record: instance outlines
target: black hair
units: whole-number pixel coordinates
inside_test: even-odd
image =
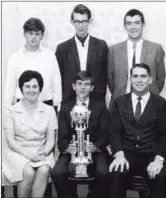
[[[89,8],[82,4],[80,4],[76,6],[75,7],[72,12],[71,15],[71,20],[73,20],[73,14],[76,13],[83,14],[87,14],[89,20],[90,18],[91,20],[91,10],[90,12]]]
[[[130,10],[125,14],[124,19],[124,26],[126,23],[126,17],[128,16],[132,17],[136,15],[139,15],[141,19],[142,24],[145,24],[145,21],[144,16],[142,12],[136,9],[132,9]]]
[[[23,27],[25,33],[28,31],[41,31],[42,33],[42,35],[45,31],[45,27],[43,23],[40,19],[36,18],[29,18],[25,23]]]

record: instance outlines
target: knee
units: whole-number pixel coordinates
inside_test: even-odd
[[[106,177],[107,176],[109,171],[108,172],[108,167],[98,167],[96,170],[96,175],[100,177]]]
[[[55,180],[58,178],[62,177],[65,173],[65,171],[61,168],[55,165],[51,172],[51,177],[54,181]]]
[[[29,183],[33,182],[33,181],[35,177],[35,171],[30,165],[26,165],[24,168],[24,180],[25,180]]]
[[[42,165],[42,166],[38,168],[38,170],[39,174],[45,177],[48,177],[50,169],[51,168],[47,165]]]

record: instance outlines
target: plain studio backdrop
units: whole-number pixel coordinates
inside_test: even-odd
[[[46,29],[45,35],[42,41],[42,46],[47,47],[55,51],[58,44],[72,37],[75,32],[73,27],[70,22],[70,18],[72,10],[76,5],[81,3],[87,6],[91,10],[92,14],[92,22],[89,30],[91,35],[102,39],[106,40],[108,46],[122,41],[126,39],[127,35],[124,29],[123,23],[123,19],[125,14],[128,10],[133,8],[138,9],[143,12],[145,19],[144,38],[162,44],[162,45],[166,53],[166,2],[2,2],[2,102],[3,100],[3,94],[4,92],[7,63],[9,58],[13,53],[24,45],[25,41],[23,34],[23,25],[28,18],[32,17],[36,17],[41,19],[45,25]],[[106,100],[108,105],[110,98],[110,94],[111,93],[107,92]],[[166,84],[161,94],[166,98]],[[3,132],[2,140],[4,140],[4,134]],[[5,141],[2,141],[2,144],[5,144]]]

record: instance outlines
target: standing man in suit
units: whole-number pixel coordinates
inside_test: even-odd
[[[92,21],[91,16],[91,11],[85,6],[79,3],[74,9],[71,15],[71,24],[74,26],[76,33],[72,38],[62,43],[57,46],[56,55],[59,64],[62,80],[62,102],[66,102],[69,98],[73,98],[72,84],[76,74],[81,70],[85,70],[89,71],[92,75],[94,79],[95,86],[92,94],[92,98],[99,100],[105,100],[106,91],[107,83],[107,70],[108,52],[108,48],[106,42],[97,38],[91,36],[88,32],[88,28]]]
[[[143,63],[148,64],[152,72],[153,81],[150,86],[150,91],[158,94],[162,91],[165,81],[166,74],[165,73],[164,56],[165,54],[161,45],[147,40],[143,39],[143,32],[145,21],[143,13],[135,9],[130,9],[126,14],[124,18],[124,27],[128,35],[128,39],[125,41],[114,45],[109,48],[108,59],[108,84],[110,91],[112,95],[111,103],[112,105],[113,100],[119,96],[131,91],[131,87],[129,78],[130,70],[135,63]]]
[[[86,105],[91,112],[87,129],[85,131],[85,138],[88,133],[90,137],[90,142],[85,147],[86,151],[92,152],[92,159],[94,163],[94,168],[89,167],[88,170],[89,174],[95,174],[95,180],[92,187],[92,191],[91,198],[99,198],[106,197],[106,178],[108,174],[108,152],[106,148],[108,144],[107,137],[106,138],[108,128],[107,124],[108,120],[108,111],[105,104],[101,101],[91,99],[90,94],[94,87],[93,79],[89,71],[80,71],[76,76],[72,86],[75,92],[76,96],[74,100],[71,100],[64,104],[62,104],[59,116],[58,144],[59,149],[60,153],[58,160],[56,163],[51,175],[55,185],[57,192],[58,198],[73,198],[76,196],[72,196],[73,190],[72,192],[70,184],[67,179],[70,174],[72,174],[68,167],[71,160],[71,154],[75,154],[78,150],[77,146],[73,145],[71,142],[73,135],[76,135],[76,131],[71,125],[71,117],[70,113],[76,104],[80,105],[81,104]]]
[[[114,158],[109,168],[110,173],[108,177],[109,191],[109,198],[126,198],[126,192],[127,186],[133,174],[143,176],[148,182],[151,194],[150,193],[150,198],[165,198],[164,191],[166,183],[164,185],[163,179],[166,178],[166,104],[166,100],[160,96],[151,92],[149,92],[152,81],[152,74],[149,66],[143,63],[137,64],[131,68],[130,73],[131,77],[130,78],[132,88],[132,92],[119,97],[114,100],[110,113],[110,120],[109,141]]]

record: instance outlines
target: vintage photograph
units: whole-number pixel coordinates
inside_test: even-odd
[[[1,159],[1,197],[6,198],[43,198],[166,198],[166,61],[166,36],[166,2],[117,2],[85,1],[63,2],[49,1],[17,2],[3,1],[1,5],[1,31],[2,51],[1,80],[2,131],[1,140],[2,144]]]

